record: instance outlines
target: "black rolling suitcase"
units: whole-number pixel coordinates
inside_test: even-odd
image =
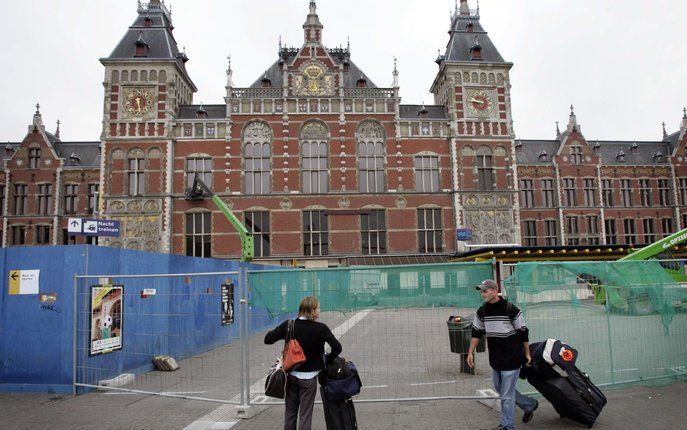
[[[575,367],[574,370],[568,371],[568,377],[557,377],[545,379],[538,379],[530,376],[527,381],[542,394],[552,405],[561,418],[567,418],[585,425],[591,428],[607,402],[606,396],[591,382],[588,376]]]
[[[356,430],[358,429],[354,405],[352,399],[350,398],[342,400],[328,400],[326,385],[322,387],[320,387],[320,392],[323,404],[326,427],[327,430]]]

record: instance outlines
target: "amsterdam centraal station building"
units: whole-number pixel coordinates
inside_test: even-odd
[[[392,87],[378,87],[347,48],[329,48],[323,43],[325,30],[312,0],[303,25],[303,40],[295,47],[281,46],[272,64],[249,86],[236,86],[229,63],[224,101],[221,105],[193,104],[195,85],[186,68],[187,59],[174,38],[171,14],[163,2],[138,3],[138,15],[110,54],[100,60],[104,68],[103,135],[91,142],[70,142],[44,126],[38,106],[24,139],[0,148],[5,157],[0,179],[3,246],[96,242],[67,234],[68,217],[98,217],[121,221],[120,237],[100,239],[100,245],[215,258],[238,258],[242,246],[231,225],[211,200],[189,201],[186,194],[196,176],[212,188],[254,235],[257,261],[322,268],[363,261],[439,261],[477,245],[511,245],[536,246],[646,244],[687,226],[687,114],[683,114],[681,129],[650,142],[600,141],[585,137],[572,109],[568,124],[550,140],[531,140],[514,136],[509,72],[513,64],[503,58],[481,23],[479,13],[463,0],[453,16],[445,52],[437,58],[437,73],[432,85],[434,105],[403,104],[399,96],[398,71],[393,70]]]

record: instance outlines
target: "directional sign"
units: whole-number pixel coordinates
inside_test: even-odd
[[[9,274],[9,295],[38,294],[39,290],[39,280],[40,270],[11,270]]]
[[[68,233],[78,234],[82,233],[83,229],[82,228],[82,219],[78,218],[69,218],[68,221]]]
[[[473,233],[472,229],[466,228],[460,228],[456,230],[456,240],[459,241],[472,241],[473,239]]]
[[[99,236],[119,237],[120,222],[111,220],[86,219],[76,218],[70,218],[68,222],[68,233],[72,235]]]

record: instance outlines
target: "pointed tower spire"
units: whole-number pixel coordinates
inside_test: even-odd
[[[683,116],[681,126],[681,130],[683,130],[687,129],[687,108],[683,108]]]
[[[560,133],[559,121],[557,121],[555,122],[556,126],[556,137],[560,136],[561,132]]]
[[[569,119],[568,127],[567,129],[569,133],[572,132],[577,132],[579,129],[575,112],[574,111],[574,106],[572,105],[571,104],[570,109],[571,111]]]
[[[662,123],[662,130],[664,140],[668,135],[666,129],[666,125],[665,121],[663,122]]]
[[[55,137],[59,139],[60,137],[60,129],[61,121],[58,119],[56,123],[57,127],[56,128]]]
[[[468,16],[470,15],[470,11],[469,7],[468,2],[467,0],[461,0],[460,3],[459,15]]]
[[[399,86],[399,73],[397,67],[397,60],[399,60],[395,57],[394,56],[394,61],[393,80],[393,86],[394,88],[398,88]]]
[[[312,43],[321,43],[322,39],[322,32],[323,26],[319,20],[317,13],[317,8],[315,0],[311,0],[309,7],[309,13],[306,20],[305,24],[303,26],[304,32],[304,36],[305,44]]]
[[[232,87],[234,86],[233,79],[233,71],[231,67],[231,54],[227,56],[228,63],[228,67],[226,71],[227,77],[227,87]]]
[[[29,130],[35,129],[39,129],[44,130],[44,126],[42,121],[42,117],[40,111],[40,104],[38,103],[34,106],[36,106],[36,110],[33,116],[33,121],[31,126],[29,126]]]

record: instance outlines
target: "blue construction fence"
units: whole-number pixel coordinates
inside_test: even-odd
[[[239,262],[191,257],[85,245],[39,247],[13,247],[0,249],[2,272],[0,302],[0,392],[32,392],[71,393],[75,381],[74,358],[83,356],[74,349],[75,313],[77,325],[77,350],[82,349],[89,326],[85,312],[89,306],[82,304],[92,285],[99,284],[99,279],[80,279],[77,283],[77,306],[75,310],[75,275],[110,275],[113,282],[119,282],[117,275],[221,273],[238,271]],[[152,370],[151,358],[138,354],[128,354],[127,350],[142,351],[150,344],[150,354],[174,356],[181,359],[239,339],[238,324],[223,325],[216,319],[220,304],[209,294],[200,294],[200,289],[217,291],[227,276],[207,277],[208,286],[198,282],[190,283],[185,277],[141,278],[127,279],[124,283],[122,349],[107,354],[88,356],[81,365],[90,368],[107,368],[111,374],[101,377],[114,377],[119,372]],[[37,290],[22,294],[10,294],[11,276],[19,272],[38,275]],[[251,331],[263,331],[271,322],[267,313],[253,308],[250,324]],[[152,288],[169,293],[144,301],[140,294],[142,288]],[[271,268],[247,263],[247,269],[253,271]],[[236,275],[230,280],[238,287]],[[178,318],[179,315],[192,315],[192,318]]]

